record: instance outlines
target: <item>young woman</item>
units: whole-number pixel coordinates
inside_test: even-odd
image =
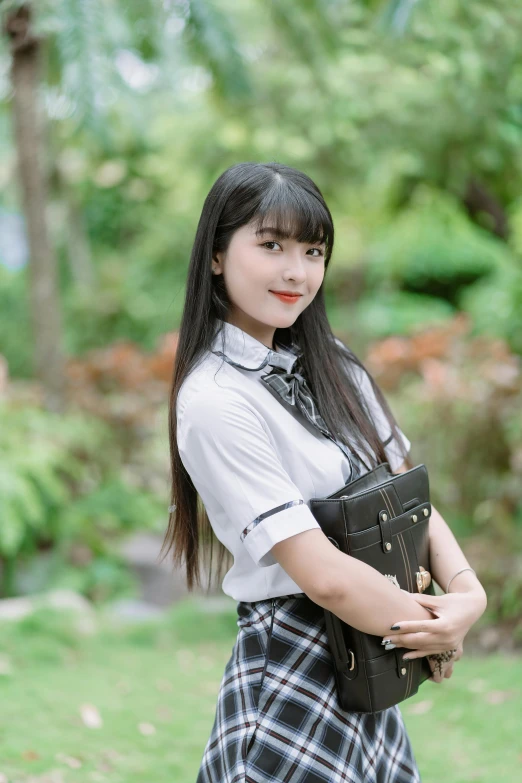
[[[434,508],[430,520],[430,550],[433,579],[453,590],[442,596],[406,593],[373,568],[339,551],[322,532],[307,504],[311,497],[326,496],[380,462],[388,461],[393,472],[408,470],[410,443],[397,425],[381,391],[353,352],[332,334],[325,310],[323,282],[332,252],[334,233],[331,215],[317,186],[303,173],[280,163],[244,163],[232,166],[217,179],[205,201],[192,252],[175,365],[170,412],[170,431],[173,485],[171,513],[165,543],[174,549],[174,562],[185,564],[189,589],[200,582],[200,550],[214,535],[220,547],[220,567],[227,550],[234,559],[222,582],[223,592],[237,601],[237,637],[220,686],[214,724],[202,758],[196,783],[411,783],[421,779],[398,705],[375,714],[349,713],[339,707],[324,622],[324,607],[363,632],[384,636],[383,642],[410,648],[413,658],[457,648],[456,661],[462,653],[462,639],[486,607],[485,593],[447,525]],[[444,673],[432,676],[438,682],[452,673],[452,661]]]

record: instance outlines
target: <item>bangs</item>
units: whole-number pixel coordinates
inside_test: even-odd
[[[318,198],[312,193],[286,180],[280,180],[275,187],[265,193],[251,220],[255,231],[259,236],[270,233],[274,237],[282,239],[293,239],[299,242],[312,244],[325,243],[325,259],[329,257],[333,244],[334,229],[330,215]]]

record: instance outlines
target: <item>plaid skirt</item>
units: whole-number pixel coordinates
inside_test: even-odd
[[[202,759],[196,783],[415,783],[421,780],[408,735],[398,705],[374,714],[347,712],[339,706],[330,651],[328,646],[323,609],[303,593],[252,602],[239,602],[237,623],[239,630],[220,685],[214,722]]]

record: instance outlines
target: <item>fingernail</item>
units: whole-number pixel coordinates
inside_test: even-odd
[[[396,646],[395,644],[391,643],[392,644],[388,644],[385,646],[385,650],[391,650],[395,648]]]
[[[385,639],[381,641],[381,645],[391,644],[391,640],[389,639]]]
[[[394,630],[399,630],[400,628],[400,626],[398,625],[394,625],[389,629]]]
[[[407,656],[403,656],[402,660],[405,661],[407,661],[411,659]]]

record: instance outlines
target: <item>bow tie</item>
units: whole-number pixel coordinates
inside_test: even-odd
[[[303,375],[297,368],[301,369],[299,359],[301,353],[298,344],[293,344],[292,352],[297,354],[297,359],[293,366],[293,371],[289,372],[277,362],[286,362],[279,353],[271,351],[259,367],[247,367],[232,360],[221,351],[212,351],[215,355],[220,356],[228,363],[235,367],[254,372],[259,371],[271,361],[271,371],[259,378],[270,389],[277,400],[295,407],[306,420],[339,447],[350,464],[351,470],[351,480],[356,478],[363,473],[363,464],[367,471],[371,469],[355,455],[347,446],[332,435],[320,414],[314,397]]]
[[[326,437],[334,441],[348,459],[351,465],[351,480],[356,478],[363,472],[359,461],[349,449],[332,435],[320,413],[312,393],[303,375],[297,370],[287,372],[279,367],[275,367],[268,373],[261,377],[261,381],[267,385],[280,399],[289,404],[296,407],[309,423],[316,428]]]
[[[320,414],[310,389],[303,375],[297,369],[290,373],[279,367],[274,367],[270,372],[261,377],[261,381],[271,388],[279,397],[287,403],[298,408],[311,425],[317,427],[326,437],[331,437],[329,430]]]

